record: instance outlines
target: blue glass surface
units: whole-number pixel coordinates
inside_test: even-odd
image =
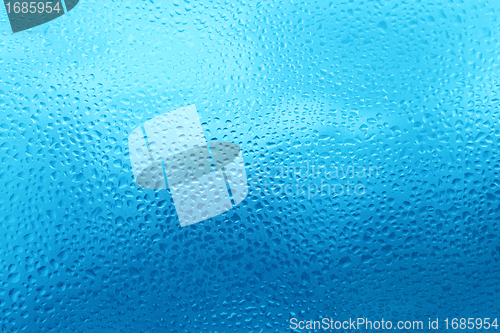
[[[327,318],[343,321],[353,319],[422,321],[427,332],[429,319],[439,318],[439,331],[446,332],[445,318],[497,318],[499,311],[500,211],[499,2],[495,1],[163,1],[108,1],[82,0],[67,14],[28,30],[12,34],[5,8],[0,11],[0,332],[295,332],[292,319],[317,321]],[[248,180],[248,194],[242,202],[216,217],[181,228],[170,191],[141,188],[135,183],[127,141],[132,131],[157,115],[195,104],[206,141],[231,142],[241,147]]]

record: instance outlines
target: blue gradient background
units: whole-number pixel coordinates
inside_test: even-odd
[[[0,332],[288,332],[290,317],[313,321],[325,317],[425,321],[429,318],[494,318],[499,312],[500,209],[499,100],[499,3],[494,1],[342,1],[233,1],[118,1],[102,2],[82,0],[75,9],[52,22],[12,35],[4,9],[0,9],[0,224]],[[181,229],[168,191],[141,190],[134,184],[126,140],[133,129],[154,116],[190,104],[196,104],[208,140],[231,141],[242,147],[252,189],[261,184],[262,171],[310,163],[379,168],[379,177],[363,180],[367,192],[359,196],[264,195],[253,189],[245,201],[224,215]],[[271,185],[287,182],[272,172],[264,173]],[[320,181],[300,178],[300,185]]]

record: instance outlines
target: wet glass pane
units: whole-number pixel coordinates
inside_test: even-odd
[[[80,1],[8,2],[0,11],[0,332],[277,332],[350,331],[491,331],[498,329],[500,252],[499,229],[500,215],[499,2],[463,0],[443,1]],[[62,11],[48,13],[58,3]]]

